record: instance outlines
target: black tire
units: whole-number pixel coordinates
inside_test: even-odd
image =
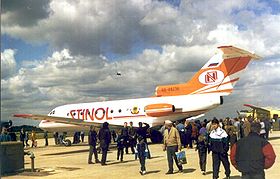
[[[68,139],[67,138],[64,142],[64,144],[66,147],[71,146],[71,141]]]
[[[157,130],[151,130],[151,134],[150,138],[152,143],[161,143],[163,139],[163,137],[161,133]]]

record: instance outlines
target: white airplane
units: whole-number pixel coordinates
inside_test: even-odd
[[[260,57],[247,51],[231,46],[221,46],[218,53],[213,56],[193,77],[189,82],[181,84],[158,86],[155,91],[155,96],[146,98],[120,100],[99,102],[71,104],[59,106],[52,110],[48,115],[28,114],[15,114],[14,117],[24,118],[28,118],[36,120],[42,120],[38,127],[47,131],[78,131],[85,130],[90,125],[96,125],[100,126],[102,123],[107,122],[112,126],[121,126],[126,122],[132,121],[136,127],[140,121],[148,124],[152,127],[162,125],[166,119],[175,121],[200,115],[223,104],[223,96],[229,95],[232,91],[235,84],[239,79],[239,75],[247,66],[251,59],[259,59]]]

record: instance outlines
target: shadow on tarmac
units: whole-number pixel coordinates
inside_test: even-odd
[[[118,161],[110,163],[107,163],[107,165],[121,164],[122,162],[122,164],[132,162],[136,160],[126,160],[124,161]],[[110,160],[107,160],[107,162],[110,162]]]
[[[52,153],[48,154],[44,154],[41,156],[45,156],[60,155],[70,154],[77,153],[87,152],[90,150],[88,149],[83,149],[81,150],[77,150],[64,152]]]
[[[208,171],[207,170],[206,175],[209,175],[213,173],[213,171]]]
[[[241,179],[241,177],[236,175],[234,176],[230,176],[230,179]],[[224,179],[226,179],[225,177]]]
[[[189,169],[183,169],[183,173],[191,173],[195,171],[197,169],[191,168],[187,168]]]
[[[158,173],[162,170],[155,170],[151,171],[147,171],[146,174],[146,175],[148,174],[157,173]]]
[[[110,163],[107,162],[112,162],[109,160],[106,161],[107,163],[107,165],[122,164],[131,162],[136,161],[138,161],[140,159],[135,159],[131,160],[127,160],[121,161],[117,161]],[[155,157],[151,157],[151,159],[145,159],[148,160],[155,159],[156,158],[160,158],[164,156],[153,156]]]

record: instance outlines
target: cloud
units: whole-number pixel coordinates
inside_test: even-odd
[[[162,84],[172,84],[175,82],[182,83],[193,75],[193,67],[198,69],[203,65],[196,65],[208,61],[204,57],[199,54],[208,47],[199,47],[187,48],[172,46],[164,46],[162,52],[152,49],[148,49],[131,59],[125,59],[120,61],[110,62],[103,56],[93,56],[89,57],[78,55],[74,55],[67,49],[55,52],[44,60],[40,61],[35,61],[32,65],[30,61],[26,66],[22,67],[12,76],[1,81],[1,85],[3,110],[9,111],[6,116],[11,117],[14,112],[40,113],[47,113],[53,108],[57,106],[69,103],[90,102],[108,100],[123,99],[153,96],[156,86]],[[117,71],[121,73],[121,76],[116,75]]]
[[[22,12],[17,10],[19,5],[4,8],[1,25],[2,33],[32,43],[48,43],[53,54],[43,59],[35,61],[30,59],[15,64],[14,51],[5,59],[1,52],[1,63],[6,63],[8,68],[2,70],[1,89],[2,115],[9,116],[16,112],[48,113],[51,109],[59,105],[70,103],[87,102],[152,96],[157,85],[180,83],[187,81],[214,54],[216,46],[225,45],[232,45],[252,51],[264,57],[264,62],[258,61],[253,62],[241,77],[233,94],[225,98],[225,105],[213,113],[226,115],[235,112],[236,108],[241,108],[243,103],[247,103],[280,106],[277,101],[279,94],[279,70],[280,42],[276,40],[280,38],[279,29],[280,17],[279,13],[272,13],[272,7],[266,2],[254,0],[246,1],[222,1],[218,3],[214,0],[192,1],[181,1],[180,6],[173,6],[164,1],[145,0],[93,1],[71,1],[62,0],[55,1],[35,3],[38,13],[28,11]],[[25,13],[35,14],[29,23],[18,16]],[[117,60],[111,59],[110,55],[116,53],[122,56]],[[269,88],[269,98],[263,98]],[[121,72],[121,76],[116,76],[117,72]],[[9,54],[6,50],[2,53]]]
[[[10,49],[6,49],[2,52],[1,53],[1,79],[10,77],[11,76],[16,72],[16,62],[14,56],[16,52],[15,50]]]
[[[128,54],[135,48],[146,49],[138,45],[155,45],[160,47],[166,45],[184,46],[203,45],[215,42],[208,39],[209,32],[221,30],[221,26],[236,26],[235,24],[244,26],[249,30],[242,35],[249,34],[245,41],[255,40],[259,42],[259,38],[263,38],[269,33],[278,34],[277,27],[279,21],[278,18],[268,14],[269,10],[264,4],[256,1],[245,2],[240,0],[232,2],[224,1],[217,4],[216,1],[182,1],[179,8],[163,1],[142,0],[138,1],[127,1],[123,0],[119,1],[62,1],[52,1],[47,5],[40,5],[40,7],[48,6],[48,11],[41,9],[42,12],[52,12],[42,18],[36,18],[36,24],[31,27],[27,26],[23,26],[16,20],[3,18],[2,27],[2,32],[27,41],[35,43],[48,43],[54,48],[60,51],[65,48],[69,49],[72,53],[85,56],[105,54],[107,53]],[[262,11],[261,16],[252,10],[254,6]],[[10,11],[4,11],[3,16],[7,17]],[[270,26],[265,23],[268,17]],[[243,19],[243,14],[251,14],[247,16]],[[261,21],[257,21],[255,17],[260,17]],[[242,16],[244,23],[239,23]],[[269,44],[263,44],[265,49]]]
[[[3,25],[7,25],[12,26],[17,25],[25,27],[36,25],[39,20],[44,19],[48,17],[50,13],[49,4],[50,0],[42,0],[38,1],[34,0],[19,0],[21,1],[13,0],[4,0],[2,1],[1,2],[1,11],[2,11],[1,15],[1,19],[3,23]]]

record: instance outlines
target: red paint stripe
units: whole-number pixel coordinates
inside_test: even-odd
[[[226,92],[231,92],[234,90],[232,89],[223,89],[225,90],[220,90],[208,92],[203,92],[199,94],[215,93],[219,93]]]
[[[227,82],[226,82],[213,86],[207,88],[194,93],[194,94],[201,93],[202,92],[210,89],[213,88],[223,85],[230,83],[232,83],[239,80],[239,78],[236,78],[231,80]]]
[[[141,117],[145,117],[147,115],[135,115],[133,116],[120,116],[112,117],[113,119],[116,118],[128,118]]]

